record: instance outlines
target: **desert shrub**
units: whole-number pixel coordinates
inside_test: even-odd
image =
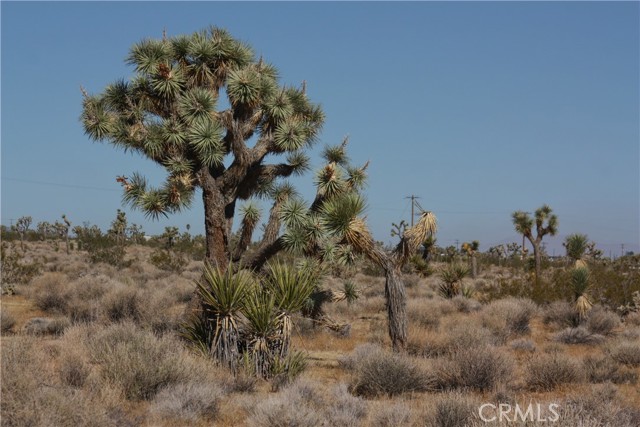
[[[452,302],[458,312],[465,313],[469,313],[473,312],[478,311],[482,308],[482,305],[477,301],[468,297],[462,295],[458,295],[451,299]],[[465,289],[467,288],[463,288],[462,293]]]
[[[479,326],[474,322],[471,322],[467,319],[462,319],[450,318],[441,324],[440,332],[431,332],[424,334],[420,337],[411,337],[409,343],[409,350],[412,354],[427,357],[438,357],[452,354],[462,349],[481,347],[490,344],[495,344],[496,340],[493,334],[486,328]]]
[[[0,243],[0,278],[3,288],[8,285],[29,283],[40,271],[42,267],[37,261],[27,261],[23,255],[14,247],[11,250],[5,242]]]
[[[205,420],[209,422],[214,421],[218,415],[220,402],[222,393],[219,387],[211,383],[191,382],[182,382],[170,385],[160,390],[153,400],[150,409],[151,413],[158,416],[161,420],[171,420],[175,422],[186,424],[192,424],[198,421]]]
[[[250,410],[250,414],[248,418],[248,425],[258,427],[313,427],[322,425],[323,418],[315,406],[323,400],[316,391],[316,385],[312,385],[305,382],[296,382],[277,394],[267,398],[259,400]]]
[[[293,382],[307,367],[307,354],[297,351],[293,351],[284,357],[276,357],[271,367],[272,390],[276,391],[285,386]]]
[[[332,390],[330,403],[325,405],[324,414],[325,422],[329,425],[339,427],[349,427],[359,425],[367,414],[367,403],[360,398],[349,393],[345,384],[340,384]]]
[[[560,421],[562,425],[581,426],[601,426],[634,427],[640,425],[640,411],[636,408],[626,408],[620,405],[621,399],[618,392],[617,387],[611,384],[604,384],[591,387],[588,393],[581,393],[580,395],[566,399],[560,406]]]
[[[620,317],[615,313],[600,306],[594,306],[592,310],[589,313],[586,322],[586,328],[592,333],[606,336],[612,334],[616,328],[620,327]]]
[[[490,390],[499,384],[510,381],[513,369],[513,364],[510,358],[504,353],[495,348],[484,346],[482,347],[460,349],[451,355],[445,362],[441,362],[436,369],[435,375],[438,386],[443,389],[472,389],[482,391]]]
[[[390,353],[375,345],[365,344],[356,348],[353,353],[342,361],[343,366],[353,373],[351,388],[354,394],[363,396],[396,395],[407,392],[426,390],[430,388],[426,375],[409,359],[404,355]]]
[[[419,284],[420,280],[420,276],[416,274],[404,274],[402,278],[406,288],[410,289],[415,287]]]
[[[183,254],[177,251],[158,248],[150,256],[150,263],[162,270],[178,273],[182,273],[188,265],[189,261]]]
[[[505,299],[493,301],[484,308],[482,315],[482,324],[489,329],[499,338],[500,342],[504,342],[511,336],[523,335],[529,333],[529,322],[537,310],[537,306],[531,300],[519,298],[507,298]]]
[[[620,363],[634,367],[640,366],[640,342],[629,342],[621,341],[608,348],[606,350],[612,359]]]
[[[577,382],[582,378],[582,372],[579,365],[573,360],[566,356],[557,353],[555,354],[545,354],[531,360],[527,367],[526,380],[529,387],[534,390],[551,390],[562,384]]]
[[[40,309],[46,312],[61,313],[65,313],[70,304],[70,297],[68,293],[68,277],[61,273],[54,272],[48,273],[34,279],[31,283],[30,292],[36,306]]]
[[[513,350],[520,351],[534,352],[536,351],[536,347],[534,342],[528,339],[516,339],[516,340],[511,341],[510,346]]]
[[[65,318],[32,318],[25,324],[24,329],[25,333],[32,335],[61,335],[70,324],[69,320]]]
[[[590,332],[587,328],[581,326],[573,328],[567,328],[554,335],[554,340],[566,344],[581,344],[596,345],[602,343],[605,338],[604,336]]]
[[[411,412],[409,407],[401,403],[398,403],[391,405],[386,404],[379,407],[370,415],[369,425],[372,427],[398,427],[411,425]]]
[[[407,311],[410,322],[429,329],[436,329],[440,323],[440,318],[443,314],[436,305],[431,301],[420,299],[411,299],[407,305]]]
[[[573,327],[577,327],[580,323],[580,318],[574,307],[565,301],[554,301],[545,307],[543,311],[543,324],[550,325],[558,328]]]
[[[465,427],[471,424],[475,417],[477,406],[473,400],[459,393],[449,393],[444,395],[436,402],[433,423],[434,427]]]
[[[90,366],[83,356],[76,351],[69,352],[65,352],[62,354],[58,370],[62,383],[70,386],[79,388],[83,386],[88,377],[91,372],[91,368]]]
[[[100,372],[104,379],[120,387],[127,398],[132,400],[151,399],[163,387],[188,380],[189,374],[178,343],[166,337],[158,338],[151,333],[142,330],[130,323],[111,325],[105,328],[95,330],[87,339],[85,344],[94,363],[100,364]]]
[[[610,382],[616,384],[636,384],[638,380],[638,374],[628,367],[622,366],[616,361],[609,357],[601,356],[589,355],[584,358],[583,363],[585,373],[587,380],[593,383],[603,383]]]
[[[101,302],[101,308],[106,320],[113,322],[117,322],[125,320],[139,321],[143,316],[143,312],[147,299],[142,296],[139,290],[133,287],[120,286],[114,289],[105,296]]]
[[[3,335],[4,334],[11,331],[15,325],[16,321],[14,317],[5,309],[1,309],[0,312],[0,329]]]
[[[113,425],[107,417],[106,410],[102,403],[81,390],[69,389],[59,386],[48,367],[50,356],[43,352],[38,339],[26,336],[18,336],[2,342],[2,401],[1,408],[2,426],[13,427],[31,426],[38,427],[74,427],[78,426],[99,427]]]

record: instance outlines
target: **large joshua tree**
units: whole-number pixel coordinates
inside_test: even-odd
[[[101,95],[90,95],[84,91],[82,121],[86,132],[93,140],[106,141],[117,147],[137,152],[164,167],[169,175],[163,186],[153,189],[140,174],[117,177],[124,188],[123,200],[153,218],[182,210],[191,205],[196,188],[201,188],[205,216],[206,260],[224,272],[232,259],[234,269],[260,270],[270,258],[284,249],[320,260],[339,260],[353,248],[377,262],[387,273],[386,291],[390,334],[395,349],[402,349],[406,343],[406,297],[399,269],[427,237],[435,232],[435,219],[431,213],[425,213],[418,225],[405,231],[396,250],[389,255],[376,246],[362,216],[365,204],[360,192],[365,182],[367,165],[352,167],[346,154],[347,141],[323,151],[324,164],[315,176],[316,196],[311,204],[306,204],[284,178],[307,171],[309,161],[304,152],[316,141],[324,120],[322,109],[307,98],[305,82],[299,88],[280,85],[276,68],[255,55],[249,46],[233,38],[223,29],[211,28],[191,35],[143,41],[133,45],[126,61],[135,67],[136,76],[129,82],[121,80],[109,85]],[[259,211],[251,205],[243,209],[240,237],[233,248],[231,236],[237,201],[266,196],[273,201],[262,239],[255,250],[248,251],[250,239],[259,220]],[[281,163],[267,163],[274,156],[286,157]]]
[[[120,148],[137,152],[164,167],[168,174],[166,182],[158,188],[151,188],[144,176],[118,177],[124,188],[124,201],[154,218],[181,210],[191,205],[196,188],[201,188],[205,214],[206,258],[213,264],[226,268],[231,257],[230,235],[238,199],[248,199],[276,179],[305,171],[309,161],[302,151],[315,141],[324,119],[322,109],[308,100],[304,86],[297,88],[279,85],[277,68],[255,55],[249,46],[233,38],[223,29],[211,28],[205,31],[157,40],[147,39],[133,45],[126,61],[135,68],[136,75],[129,81],[119,80],[108,86],[102,94],[90,95],[85,92],[81,119],[86,133],[94,140],[107,141]],[[268,155],[286,155],[286,161],[269,165],[265,160]],[[225,94],[227,101],[220,99]]]
[[[536,210],[534,214],[534,218],[531,218],[527,212],[519,211],[513,212],[512,216],[512,220],[516,231],[521,234],[529,240],[533,248],[535,261],[535,273],[536,281],[539,279],[541,271],[541,243],[544,236],[548,234],[552,236],[557,233],[558,225],[558,219],[556,215],[552,213],[552,209],[546,204]],[[535,237],[533,234],[535,224]]]

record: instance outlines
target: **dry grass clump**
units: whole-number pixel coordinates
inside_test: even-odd
[[[441,318],[448,314],[452,313],[456,310],[454,305],[451,300],[435,299],[415,298],[417,299],[409,299],[407,306],[407,311],[409,319],[412,324],[416,324],[427,329],[436,329],[440,324]]]
[[[580,319],[578,314],[572,305],[565,301],[553,301],[543,309],[543,321],[545,325],[549,325],[559,329],[569,327],[575,327],[579,325]]]
[[[361,424],[367,415],[368,409],[367,404],[362,398],[349,394],[346,384],[339,384],[331,391],[331,401],[324,405],[325,419],[328,425],[339,427],[349,427]]]
[[[53,313],[59,313],[64,314],[69,306],[70,301],[68,284],[69,280],[67,276],[61,273],[55,272],[46,273],[33,279],[29,286],[29,293],[36,306],[43,311]]]
[[[3,335],[11,331],[15,325],[16,321],[14,317],[5,309],[1,309],[0,312],[0,330]]]
[[[25,333],[31,335],[61,335],[66,328],[70,326],[70,322],[65,318],[33,318],[28,321],[23,328]]]
[[[513,363],[509,355],[496,348],[484,346],[482,347],[460,349],[446,359],[437,362],[434,374],[438,388],[447,390],[456,389],[470,389],[482,391],[490,390],[501,384],[508,384],[512,377]]]
[[[407,357],[402,355],[388,352],[376,345],[370,344],[365,344],[356,348],[353,353],[342,361],[343,367],[353,373],[351,388],[354,394],[363,396],[396,395],[408,392],[419,391],[424,391],[431,388],[425,373],[421,371],[417,365]]]
[[[534,342],[532,340],[528,339],[518,339],[511,341],[510,345],[511,349],[518,351],[531,352],[535,352],[536,350],[536,346]]]
[[[251,409],[247,425],[255,427],[313,427],[322,425],[323,419],[315,405],[322,404],[323,397],[317,392],[319,385],[301,381],[299,381],[282,390],[277,394],[264,399],[259,400]]]
[[[593,333],[583,326],[572,328],[567,328],[554,335],[554,340],[566,344],[579,344],[596,345],[602,343],[606,338],[602,335]]]
[[[152,401],[150,410],[151,414],[164,421],[172,421],[182,425],[191,425],[196,422],[204,420],[208,422],[214,421],[219,414],[219,408],[222,392],[216,384],[191,381],[169,385],[160,390]]]
[[[444,356],[452,354],[461,349],[483,347],[481,346],[496,344],[496,340],[493,334],[488,329],[478,325],[477,322],[465,316],[445,318],[437,331],[427,331],[424,333],[410,335],[408,347],[411,354],[432,358]]]
[[[461,393],[447,393],[438,399],[435,405],[434,417],[432,424],[435,427],[466,427],[472,424],[476,417],[478,404],[471,398]]]
[[[607,348],[606,351],[612,359],[620,363],[634,367],[640,366],[640,341],[633,342],[625,341],[621,341]]]
[[[409,407],[403,403],[387,404],[386,403],[378,406],[370,413],[368,425],[371,427],[394,427],[411,426],[411,411]]]
[[[482,315],[482,324],[493,332],[496,337],[503,343],[510,337],[528,334],[530,330],[529,324],[532,317],[536,314],[537,306],[530,300],[522,298],[507,298],[493,301],[484,308]]]
[[[606,336],[612,335],[621,323],[620,318],[617,314],[598,305],[590,311],[585,324],[586,328],[593,334],[596,334]]]
[[[99,364],[101,377],[107,382],[115,385],[122,390],[126,398],[131,400],[150,399],[163,387],[168,385],[187,381],[193,376],[186,353],[181,347],[180,343],[168,337],[157,337],[153,333],[142,330],[131,323],[109,325],[105,327],[88,327],[76,335],[76,340],[70,337],[70,341],[77,341],[84,346],[93,363]]]
[[[620,405],[620,397],[617,387],[611,384],[603,384],[592,387],[589,393],[570,398],[561,404],[559,408],[560,412],[560,421],[562,425],[581,426],[595,426],[634,427],[640,425],[640,410],[636,408],[624,407]]]
[[[636,384],[638,380],[638,374],[632,369],[621,364],[610,357],[597,355],[587,355],[583,361],[584,371],[588,381],[594,383],[603,383],[610,382],[614,384]]]
[[[482,304],[477,300],[460,295],[459,295],[452,298],[451,301],[455,307],[457,312],[464,313],[469,313],[478,311],[482,308]]]
[[[87,391],[70,388],[58,384],[53,374],[48,368],[52,354],[43,351],[37,338],[25,336],[17,336],[2,343],[2,425],[10,427],[27,426],[43,427],[48,426],[65,427],[88,426],[92,427],[113,426],[114,424],[108,417],[106,408],[98,398]]]
[[[526,383],[532,390],[551,390],[560,385],[580,381],[583,377],[583,373],[579,364],[569,357],[559,353],[553,354],[543,354],[536,358],[532,359],[527,367],[526,378]]]

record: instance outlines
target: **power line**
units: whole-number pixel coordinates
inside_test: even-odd
[[[55,186],[60,187],[82,189],[98,191],[121,191],[118,189],[87,186],[76,185],[51,182],[30,180],[21,179],[5,177],[0,178],[5,181],[10,181],[41,185]]]

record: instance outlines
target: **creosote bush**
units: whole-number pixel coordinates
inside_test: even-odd
[[[569,357],[561,354],[545,354],[532,359],[527,367],[526,383],[532,390],[551,390],[559,385],[564,384],[578,382],[582,379],[583,375],[580,365],[575,361]]]
[[[423,391],[433,388],[427,377],[413,361],[403,355],[390,353],[375,345],[365,344],[356,348],[353,353],[342,361],[343,367],[353,373],[351,389],[354,394],[369,397],[383,395],[391,396],[414,391]]]
[[[507,384],[511,379],[514,364],[507,354],[493,347],[484,346],[460,349],[452,354],[445,360],[436,361],[435,378],[438,388],[447,390],[454,389],[470,389],[482,391],[490,390],[501,384]]]

